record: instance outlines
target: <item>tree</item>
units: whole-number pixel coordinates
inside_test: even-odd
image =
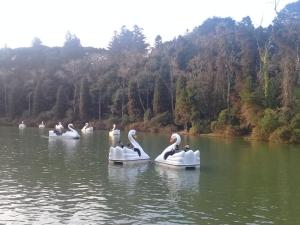
[[[33,49],[34,47],[38,47],[42,45],[42,42],[39,38],[35,37],[32,41],[32,45]]]
[[[192,122],[191,121],[191,105],[189,99],[188,93],[185,87],[186,87],[185,80],[183,77],[179,77],[177,80],[176,91],[176,95],[175,114],[175,122],[180,125],[183,125],[186,132],[188,131],[188,123]]]
[[[159,75],[156,79],[154,91],[153,102],[153,111],[155,115],[166,112],[166,111],[170,111],[171,106],[170,102],[169,92],[167,87],[160,76]]]
[[[55,107],[54,105],[54,114],[57,119],[61,119],[64,118],[66,110],[67,110],[67,104],[68,100],[67,96],[65,92],[64,86],[61,85],[58,89],[57,94]]]
[[[16,82],[13,82],[11,88],[10,86],[10,90],[8,98],[9,114],[10,118],[14,119],[15,118],[22,115],[23,112],[26,107],[26,102],[27,104],[25,92],[22,84],[21,81],[15,81]]]
[[[68,31],[65,36],[65,40],[64,45],[62,49],[62,54],[63,56],[66,60],[71,59],[75,59],[83,56],[83,50],[80,39],[74,34]]]
[[[137,83],[135,80],[131,80],[129,83],[128,92],[128,113],[129,117],[131,120],[132,121],[140,120],[142,118],[143,114],[138,94],[138,88]]]
[[[88,120],[90,116],[91,103],[91,99],[89,89],[89,85],[87,80],[84,76],[81,81],[80,91],[79,106],[79,111],[80,119],[83,120]]]
[[[33,111],[33,116],[38,116],[38,114],[42,111],[43,107],[43,94],[42,87],[41,82],[42,84],[41,80],[39,80],[36,85],[35,89],[33,93],[33,106],[32,113]]]
[[[155,45],[154,43],[155,48],[158,48],[162,46],[162,37],[159,35],[157,35],[155,39]]]

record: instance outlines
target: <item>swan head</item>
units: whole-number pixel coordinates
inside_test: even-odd
[[[128,136],[135,137],[136,139],[136,130],[130,130],[128,134]]]
[[[170,142],[170,143],[176,140],[176,144],[179,145],[181,141],[180,135],[176,133],[174,133],[171,135]]]
[[[89,123],[85,123],[86,127],[88,124]]]
[[[61,121],[60,123],[59,121],[59,125],[62,125]]]

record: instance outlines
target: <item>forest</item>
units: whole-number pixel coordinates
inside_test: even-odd
[[[14,125],[23,120],[29,125],[35,126],[43,120],[49,128],[59,121],[65,123],[72,122],[80,126],[89,120],[97,129],[108,129],[115,123],[122,128],[134,127],[139,130],[155,132],[170,130],[184,131],[193,134],[201,134],[212,133],[223,136],[245,136],[253,139],[285,143],[300,143],[300,1],[288,5],[279,12],[271,25],[265,28],[253,26],[250,16],[236,22],[231,18],[210,18],[194,29],[169,41],[163,42],[162,37],[157,35],[154,46],[148,44],[142,28],[135,26],[131,29],[124,26],[114,34],[108,47],[103,49],[82,46],[79,38],[74,34],[67,32],[63,47],[46,47],[38,37],[33,39],[31,47],[13,49],[6,47],[0,49],[0,125]]]

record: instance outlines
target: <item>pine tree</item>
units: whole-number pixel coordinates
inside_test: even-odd
[[[157,115],[161,113],[163,113],[167,111],[171,111],[170,97],[169,92],[167,87],[163,81],[160,77],[157,77],[156,79],[154,91],[153,102],[153,112]]]
[[[142,118],[143,112],[141,108],[141,104],[140,103],[138,94],[137,85],[136,81],[132,80],[129,82],[128,93],[128,112],[130,119],[130,120],[134,121],[138,120]]]
[[[189,100],[188,93],[185,87],[185,80],[183,77],[179,77],[181,78],[178,78],[176,86],[176,95],[175,114],[175,122],[180,125],[183,125],[186,132],[188,129],[188,123],[190,123],[191,119],[191,105]]]

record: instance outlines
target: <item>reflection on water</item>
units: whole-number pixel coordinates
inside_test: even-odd
[[[73,151],[78,149],[80,141],[79,139],[73,139],[55,138],[49,138],[48,141],[48,147],[49,151],[56,149],[62,148],[67,150],[68,151]]]
[[[24,135],[25,131],[26,128],[22,129],[18,129],[19,131],[19,135],[22,136]]]
[[[114,165],[113,163],[109,163],[108,168],[108,175],[109,181],[115,184],[116,184],[127,187],[132,187],[136,185],[138,177],[147,170],[148,166],[148,162],[145,162],[141,163],[134,163],[123,165]]]
[[[179,168],[173,168],[165,166],[159,165],[155,165],[155,170],[159,175],[160,179],[161,178],[162,182],[165,182],[170,191],[174,191],[175,192],[180,190],[193,191],[198,191],[199,189],[200,175],[200,171],[199,169],[193,170],[186,170]]]
[[[48,149],[50,153],[55,151],[63,149],[66,153],[66,154],[70,156],[74,154],[78,149],[79,148],[80,140],[76,139],[72,139],[54,138],[49,138],[48,141]]]

